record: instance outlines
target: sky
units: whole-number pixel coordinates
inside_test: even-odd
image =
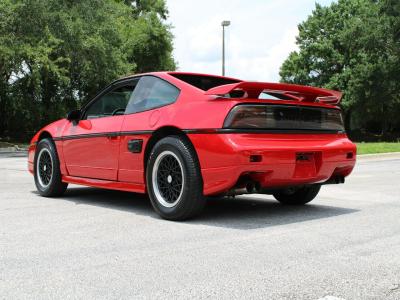
[[[329,5],[334,0],[196,0],[167,0],[169,15],[168,22],[173,26],[172,31],[174,35],[174,56],[177,62],[179,71],[196,72],[212,74],[221,74],[222,54],[222,32],[221,21],[230,19],[231,25],[225,29],[226,65],[225,75],[246,80],[265,81],[274,82],[279,81],[279,68],[290,52],[296,50],[295,38],[298,33],[297,25],[303,21],[312,13],[316,2],[322,5]]]

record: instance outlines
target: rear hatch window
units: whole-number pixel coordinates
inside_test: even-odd
[[[183,81],[202,90],[206,91],[212,88],[223,85],[235,83],[240,82],[239,80],[236,80],[228,78],[214,76],[204,75],[191,74],[179,73],[169,73],[170,75]]]

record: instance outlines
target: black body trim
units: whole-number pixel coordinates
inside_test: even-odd
[[[120,136],[139,135],[151,134],[155,131],[151,130],[144,130],[140,131],[132,131],[114,132],[96,133],[88,134],[84,134],[72,135],[55,138],[52,139],[54,140],[66,140],[79,139],[86,138],[107,137],[116,137]]]
[[[344,131],[330,130],[310,130],[298,129],[300,130],[292,129],[288,130],[284,129],[240,129],[221,128],[217,129],[187,129],[181,130],[188,134],[265,134],[269,133],[284,134],[341,134],[345,133]],[[80,139],[84,138],[107,137],[127,136],[134,135],[148,135],[152,134],[155,130],[140,130],[136,131],[109,132],[102,133],[82,134],[65,136],[61,137],[57,137],[53,138],[54,141],[67,140]]]
[[[121,131],[119,135],[121,136],[136,135],[142,135],[151,134],[155,131],[153,130],[139,130],[137,131]]]

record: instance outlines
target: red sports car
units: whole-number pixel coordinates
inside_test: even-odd
[[[304,204],[316,197],[322,184],[343,183],[345,177],[351,173],[356,161],[356,146],[346,137],[339,105],[341,92],[305,86],[275,83],[249,82],[226,77],[180,72],[156,72],[122,78],[110,84],[82,109],[70,112],[66,118],[55,122],[45,127],[34,136],[29,147],[29,171],[34,174],[35,185],[42,196],[61,196],[69,183],[148,194],[155,211],[164,218],[174,220],[186,219],[199,213],[205,204],[205,196],[251,193],[271,194],[282,203],[295,205]]]

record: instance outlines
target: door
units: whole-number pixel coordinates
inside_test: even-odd
[[[123,121],[125,109],[132,93],[136,85],[137,79],[134,79],[113,85],[108,88],[91,102],[82,111],[81,119],[77,122],[70,122],[65,128],[63,134],[63,151],[66,164],[69,175],[89,178],[109,180],[117,180],[119,147],[120,141],[120,132]]]

